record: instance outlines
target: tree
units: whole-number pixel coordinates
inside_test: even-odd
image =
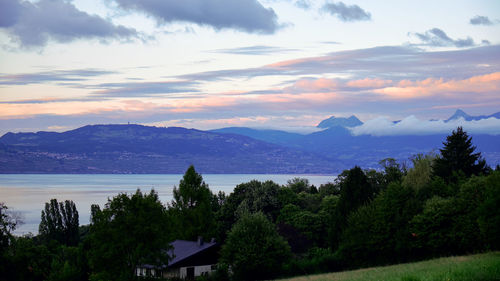
[[[196,240],[199,235],[209,239],[215,235],[215,220],[212,205],[214,197],[208,186],[203,180],[202,176],[196,172],[194,166],[190,165],[179,184],[179,188],[174,187],[173,194],[174,199],[171,204],[171,211],[175,219],[178,238],[189,240]]]
[[[355,265],[368,265],[376,263],[397,262],[407,261],[412,258],[411,249],[411,233],[409,230],[409,222],[419,211],[420,205],[415,196],[415,192],[412,188],[404,187],[398,182],[391,182],[387,188],[376,196],[376,198],[367,205],[360,207],[349,216],[347,226],[343,233],[341,242],[339,247],[341,256],[350,264]]]
[[[292,226],[295,230],[299,232],[310,242],[314,243],[314,245],[318,246],[323,236],[325,224],[325,220],[326,216],[321,216],[320,214],[314,213],[310,211],[302,209],[297,206],[289,204],[284,207],[281,210],[280,216],[278,218],[278,222],[286,224]]]
[[[263,213],[256,213],[254,214],[245,214],[240,219],[232,228],[228,235],[226,242],[222,249],[221,259],[223,263],[230,265],[236,280],[244,280],[269,279],[277,275],[285,262],[291,257],[289,244],[278,234],[274,224],[271,223]]]
[[[345,216],[356,209],[360,206],[365,204],[371,200],[374,196],[372,187],[371,187],[365,174],[359,166],[356,166],[350,170],[348,170],[344,179],[340,181],[340,200],[338,204],[338,209],[343,216]]]
[[[130,195],[123,193],[109,199],[102,211],[96,205],[92,209],[93,213],[89,237],[89,250],[88,254],[89,264],[92,271],[91,280],[134,280],[136,266],[143,264],[150,264],[157,267],[167,264],[170,257],[167,251],[170,247],[172,230],[166,208],[160,201],[157,193],[153,190],[148,194],[144,194],[138,189],[134,194]]]
[[[82,280],[88,280],[87,272],[85,272],[86,267],[86,260],[83,258],[84,254],[80,248],[74,247],[60,246],[55,254],[53,254],[49,276],[45,279],[48,281],[65,281],[70,280],[75,281]]]
[[[12,233],[16,228],[19,222],[19,220],[12,216],[12,214],[8,211],[8,207],[2,202],[0,202],[0,253],[4,253],[5,249],[10,245],[12,238]]]
[[[20,221],[12,215],[9,211],[7,206],[2,202],[0,202],[0,276],[7,276],[8,266],[8,262],[10,258],[8,250],[14,240],[12,233],[16,228],[16,227]]]
[[[416,190],[420,190],[426,187],[430,184],[432,175],[432,167],[435,160],[436,156],[432,154],[422,155],[424,154],[418,154],[412,158],[413,167],[409,169],[407,173],[403,178],[403,182],[402,182],[405,187],[410,187]]]
[[[287,181],[287,187],[291,188],[295,193],[306,192],[313,192],[312,186],[310,184],[308,179],[296,177],[292,179]]]
[[[51,270],[52,255],[53,255],[45,244],[36,243],[35,239],[30,235],[21,237],[16,237],[12,245],[12,255],[7,274],[2,274],[0,278],[4,277],[6,278],[1,280],[29,280],[38,281],[47,280]]]
[[[405,170],[404,164],[402,167],[394,158],[387,158],[380,161],[379,160],[379,164],[384,168],[384,185],[386,186],[390,183],[396,181],[401,181],[401,180],[405,173],[406,168]]]
[[[217,237],[220,241],[224,241],[227,233],[235,222],[244,214],[251,213],[261,212],[274,222],[285,202],[293,202],[297,200],[296,194],[288,187],[282,188],[277,184],[272,181],[262,182],[255,180],[246,183],[242,183],[236,186],[232,193],[227,197],[217,214]]]
[[[48,241],[55,240],[65,245],[72,246],[76,246],[79,241],[79,216],[74,202],[70,200],[58,203],[57,199],[51,199],[50,202],[45,203],[45,208],[41,213],[41,221],[39,225],[39,233],[42,238]]]
[[[500,206],[500,170],[497,170],[486,178],[486,182],[485,199],[478,208],[479,217],[478,218],[478,222],[481,233],[489,249],[496,250],[500,249],[500,228],[500,209],[497,207]]]
[[[340,197],[337,206],[335,215],[331,224],[331,228],[329,232],[332,249],[339,245],[338,244],[340,240],[340,236],[346,225],[348,216],[359,207],[369,202],[374,197],[374,191],[368,180],[368,178],[360,167],[357,166],[340,174],[337,179],[337,183],[340,187]]]
[[[454,198],[444,198],[437,196],[435,196],[425,202],[423,211],[412,219],[410,223],[411,232],[415,238],[414,243],[415,249],[423,254],[421,255],[429,255],[434,256],[446,254],[456,254],[456,242],[454,239],[453,227],[454,219],[459,213],[456,207]]]
[[[451,135],[447,136],[446,141],[442,143],[444,145],[443,149],[440,149],[441,157],[439,157],[435,160],[433,169],[434,171],[434,175],[441,177],[448,182],[453,181],[453,174],[462,173],[467,177],[487,172],[488,168],[484,159],[483,160],[480,153],[474,153],[476,147],[472,146],[472,139],[467,133],[463,131],[462,127],[458,127],[456,131],[454,130]]]
[[[244,195],[246,195],[237,208],[236,213],[239,216],[248,212],[253,213],[261,212],[269,218],[273,223],[279,214],[281,206],[280,205],[279,196],[280,186],[272,181],[268,181],[262,182],[253,180],[242,185],[247,185],[246,189],[249,191]]]

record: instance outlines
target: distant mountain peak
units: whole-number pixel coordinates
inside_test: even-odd
[[[343,127],[354,127],[364,124],[355,116],[353,115],[349,117],[348,118],[332,116],[327,119],[321,121],[317,126],[317,128],[322,128]]]
[[[472,119],[470,118],[473,117],[467,114],[467,113],[460,109],[457,109],[453,115],[448,119],[446,121],[454,120],[457,119],[462,118],[466,120]]]
[[[461,109],[457,109],[453,115],[444,122],[448,122],[452,120],[456,120],[460,118],[462,118],[466,121],[481,120],[483,119],[494,118],[500,119],[500,112],[495,113],[490,115],[486,115],[472,116],[466,113],[462,110]]]

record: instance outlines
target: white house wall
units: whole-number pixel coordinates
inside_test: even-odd
[[[208,274],[212,272],[212,265],[201,265],[199,266],[194,266],[194,273],[195,277],[200,276],[205,273]],[[181,267],[180,270],[180,277],[181,279],[185,279],[187,276],[187,268],[192,268],[190,267]]]

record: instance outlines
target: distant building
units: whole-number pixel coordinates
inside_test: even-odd
[[[195,277],[210,273],[215,270],[218,258],[218,252],[221,246],[212,239],[210,242],[204,242],[202,238],[199,238],[198,241],[175,240],[171,244],[172,248],[169,252],[169,255],[174,258],[167,265],[159,269],[151,265],[142,265],[136,268],[136,276],[142,276],[172,278],[173,277],[190,280],[194,280]]]

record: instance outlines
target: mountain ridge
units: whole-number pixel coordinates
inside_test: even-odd
[[[7,133],[0,137],[0,173],[181,173],[192,163],[203,173],[233,173],[320,174],[336,173],[356,165],[366,168],[380,168],[378,162],[383,159],[390,157],[400,161],[406,161],[416,154],[434,152],[439,150],[449,133],[436,133],[421,135],[388,135],[374,136],[369,134],[353,135],[351,128],[340,121],[340,125],[333,126],[308,134],[302,134],[276,130],[264,130],[241,127],[230,127],[206,131],[179,127],[160,127],[124,124],[90,125],[63,132]],[[473,143],[486,159],[489,164],[493,166],[500,164],[500,135],[478,134],[469,134],[473,139]],[[497,118],[500,112],[486,116],[471,116],[461,110],[457,110],[450,118]],[[324,120],[339,120],[333,116]]]
[[[444,121],[447,122],[461,118],[462,118],[466,121],[476,121],[484,119],[493,118],[495,118],[500,119],[500,112],[497,112],[490,115],[483,115],[473,116],[468,114],[464,111],[460,109],[457,109],[453,115],[448,118],[448,119]]]
[[[192,164],[205,173],[335,173],[341,168],[338,164],[314,153],[301,151],[235,134],[222,134],[178,127],[163,128],[138,125],[90,125],[66,132],[8,133],[0,138],[0,173],[183,173],[188,166]]]

